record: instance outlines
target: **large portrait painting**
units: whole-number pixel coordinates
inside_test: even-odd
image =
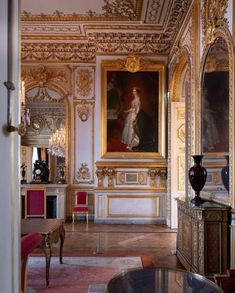
[[[163,112],[164,96],[164,65],[152,62],[147,62],[140,59],[135,59],[130,63],[132,67],[128,68],[128,58],[126,62],[120,59],[116,61],[102,61],[102,157],[115,157],[117,158],[130,157],[140,158],[147,157],[160,157],[164,156],[163,136],[164,120],[165,116]]]
[[[202,86],[202,151],[204,154],[223,153],[228,153],[229,149],[229,68],[228,51],[226,43],[220,38],[218,38],[209,50],[206,60],[204,70]]]

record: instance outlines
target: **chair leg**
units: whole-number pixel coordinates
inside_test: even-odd
[[[86,215],[86,221],[88,225],[88,216],[89,216],[87,212]]]
[[[72,213],[72,223],[74,223],[74,217],[75,217],[74,213]]]
[[[21,288],[21,292],[23,293],[27,293],[27,270],[28,260],[28,256],[27,258],[24,262],[23,266],[21,270],[21,283],[22,281]]]

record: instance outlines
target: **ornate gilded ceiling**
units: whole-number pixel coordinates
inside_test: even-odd
[[[192,0],[77,0],[39,0],[21,0],[22,21],[21,25],[22,45],[22,61],[37,62],[64,62],[68,63],[79,62],[94,62],[96,54],[126,54],[133,53],[156,54],[168,54],[178,31],[189,9]]]

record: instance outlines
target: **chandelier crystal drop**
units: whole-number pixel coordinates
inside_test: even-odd
[[[65,157],[65,128],[61,127],[61,128],[56,130],[52,135],[49,140],[49,144],[48,153],[55,156],[60,157]]]

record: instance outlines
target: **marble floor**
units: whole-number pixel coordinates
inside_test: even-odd
[[[73,224],[70,222],[65,223],[66,236],[64,246],[63,253],[94,254],[92,253],[101,254],[147,254],[151,257],[155,266],[160,267],[179,268],[184,269],[178,260],[175,254],[176,244],[176,230],[171,230],[164,225],[148,224],[142,224],[138,225],[134,224],[97,224],[90,221],[88,225],[82,221],[77,221]]]

